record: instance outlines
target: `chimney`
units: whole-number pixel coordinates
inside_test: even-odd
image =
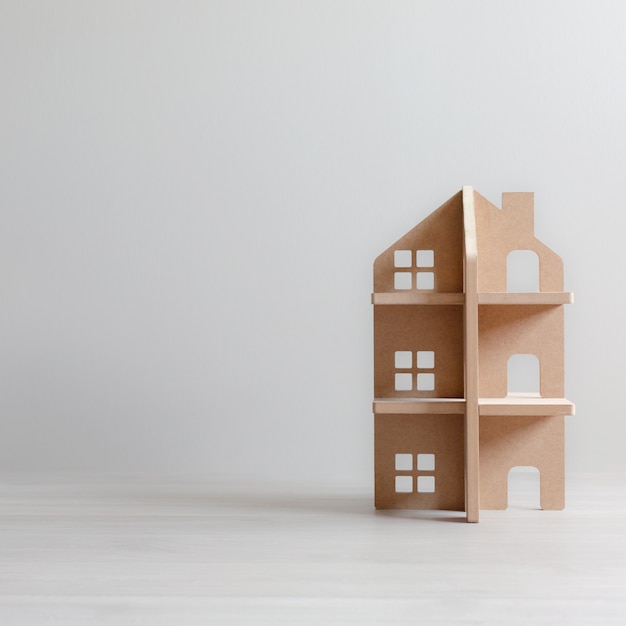
[[[520,234],[529,235],[534,235],[534,192],[504,192],[502,195],[502,208],[504,216],[511,228],[517,229]]]

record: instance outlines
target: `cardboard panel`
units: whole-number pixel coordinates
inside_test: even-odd
[[[487,305],[479,307],[479,388],[481,397],[503,397],[507,395],[507,369],[508,359],[515,354],[533,354],[539,359],[540,369],[540,392],[542,397],[562,397],[564,393],[564,381],[563,377],[564,355],[563,306],[507,305]]]
[[[404,305],[397,306],[378,305],[374,306],[374,360],[375,398],[412,397],[444,397],[463,398],[463,307],[451,305],[414,306]],[[416,382],[418,374],[434,374],[434,389],[418,391]],[[434,351],[434,368],[421,367],[417,360],[417,351]],[[406,374],[412,376],[412,388],[407,390],[396,390],[396,374]],[[410,352],[410,368],[396,368],[395,352]]]
[[[375,504],[377,509],[425,509],[464,510],[464,485],[463,452],[464,446],[463,415],[375,415]],[[434,470],[418,470],[417,463],[417,454],[434,455]],[[419,477],[434,477],[434,492],[417,492]],[[396,454],[411,455],[411,470],[396,470]],[[401,481],[410,478],[411,488],[410,492],[397,493],[396,488],[396,477],[401,477]]]
[[[480,415],[502,416],[537,416],[560,415],[575,415],[575,409],[574,404],[565,398],[552,398],[530,397],[521,394],[512,394],[504,398],[480,398],[479,405],[479,411]]]
[[[541,242],[534,235],[534,193],[503,193],[503,208],[499,209],[480,194],[475,193],[477,242],[478,250],[478,292],[507,292],[507,257],[513,250],[532,250],[539,256],[539,288],[541,292],[559,292],[563,290],[563,264],[561,258]]]
[[[465,395],[466,399],[465,428],[465,484],[467,521],[474,523],[479,522],[479,451],[478,376],[479,372],[478,363],[478,313],[477,290],[477,249],[474,192],[471,187],[464,187],[463,192],[464,220],[464,287],[466,300],[464,310]]]
[[[463,271],[462,267],[463,251],[463,233],[462,194],[459,192],[379,256],[374,263],[374,292],[408,292],[416,290],[416,273],[432,273],[434,277],[433,292],[463,292]],[[434,261],[432,267],[426,266],[418,267],[415,253],[419,250],[433,251]],[[406,267],[395,267],[394,254],[396,250],[411,251],[411,263]],[[394,276],[396,272],[410,274],[411,288],[406,290],[396,290]]]
[[[539,470],[541,483],[541,508],[548,510],[558,510],[564,508],[564,416],[541,417],[480,416],[480,496],[482,509],[506,509],[508,504],[508,473],[514,466],[534,466]]]

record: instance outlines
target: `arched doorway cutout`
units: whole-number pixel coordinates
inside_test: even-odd
[[[507,292],[540,292],[539,275],[539,258],[536,252],[529,250],[512,250],[507,257]]]
[[[510,357],[507,364],[507,394],[510,395],[540,396],[540,364],[538,358],[532,354],[515,354]]]
[[[508,507],[520,509],[541,509],[540,498],[540,474],[538,468],[531,466],[515,466],[509,471],[508,478]]]

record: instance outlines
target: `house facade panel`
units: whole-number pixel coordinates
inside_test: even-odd
[[[459,192],[379,256],[374,263],[374,292],[380,293],[421,291],[446,292],[463,292],[463,219],[461,194]],[[429,274],[433,275],[432,287],[426,287],[430,278]]]
[[[504,397],[508,395],[507,372],[507,365],[510,358],[517,354],[534,354],[539,361],[540,379],[540,396],[545,397],[562,397],[564,393],[564,326],[563,306],[503,305],[479,306],[479,396],[484,397]]]
[[[426,398],[437,397],[462,398],[464,393],[464,371],[462,346],[463,338],[462,306],[375,306],[374,388],[375,398]]]
[[[459,415],[376,415],[375,420],[375,495],[375,507],[381,509],[419,509],[464,511],[463,430],[463,417]]]
[[[540,500],[542,509],[559,510],[564,508],[564,416],[480,416],[480,488],[482,509],[506,509],[508,496],[508,476],[511,469],[517,466],[534,466],[540,471]]]
[[[476,207],[476,226],[477,246],[480,253],[478,257],[478,291],[483,292],[507,292],[507,258],[510,253],[517,250],[529,250],[535,252],[539,258],[539,292],[563,292],[563,264],[561,258],[534,236],[534,193],[503,193],[503,208],[500,209],[476,192],[474,192]]]

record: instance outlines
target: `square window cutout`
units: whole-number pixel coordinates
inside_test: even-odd
[[[416,250],[416,267],[434,267],[434,250]]]
[[[434,351],[417,351],[417,367],[419,368],[430,369],[434,368]]]
[[[412,368],[412,352],[408,351],[395,351],[395,367],[403,369],[406,368]]]
[[[409,391],[413,389],[413,378],[411,373],[395,373],[395,390],[400,391]]]
[[[417,375],[417,391],[433,391],[435,388],[435,378],[434,374],[430,373],[421,373]]]
[[[435,493],[435,476],[418,476],[417,481],[417,491],[421,493]],[[402,477],[396,477],[396,492],[397,490],[397,480]]]
[[[395,469],[399,471],[411,471],[413,468],[413,455],[408,453],[396,453],[395,456]]]
[[[413,489],[413,478],[410,476],[395,476],[395,493],[412,493]]]
[[[435,454],[417,454],[417,469],[423,471],[435,471]],[[396,455],[396,459],[397,457],[400,455]]]
[[[400,268],[410,268],[412,265],[412,252],[409,250],[395,250],[394,253],[394,266]]]
[[[412,289],[412,274],[409,272],[394,272],[394,289],[403,290]]]
[[[418,272],[416,275],[416,289],[434,289],[434,272]]]

